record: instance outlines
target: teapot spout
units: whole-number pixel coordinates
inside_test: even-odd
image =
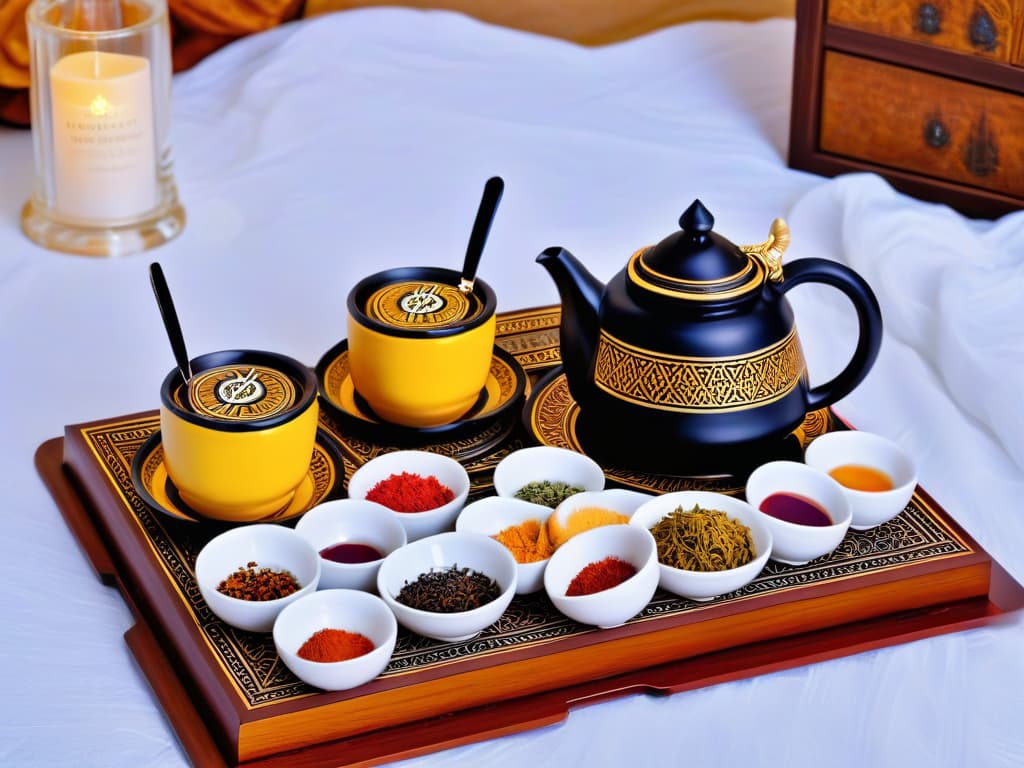
[[[589,390],[590,372],[595,353],[600,325],[599,318],[599,309],[605,286],[595,277],[566,249],[559,247],[551,247],[544,250],[536,259],[548,272],[556,284],[561,299],[560,344],[561,359],[571,393],[576,401],[582,404]]]

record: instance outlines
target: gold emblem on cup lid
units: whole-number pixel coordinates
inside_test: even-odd
[[[468,321],[480,313],[483,305],[472,293],[465,293],[454,286],[428,281],[405,281],[384,286],[373,293],[366,302],[365,313],[372,319],[397,328],[416,328],[421,329],[440,328]]]
[[[197,374],[191,382],[191,400],[196,412],[204,416],[231,421],[249,421],[267,418],[287,410],[295,404],[297,396],[296,386],[290,377],[278,370],[265,366],[254,366],[241,364],[215,367]],[[180,394],[176,394],[176,399],[180,400]]]

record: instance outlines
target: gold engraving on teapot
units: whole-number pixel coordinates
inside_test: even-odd
[[[480,304],[471,294],[463,293],[458,287],[430,282],[403,282],[385,286],[379,289],[368,298],[365,311],[369,317],[389,325],[400,328],[442,327],[467,320],[479,312]]]
[[[264,366],[231,365],[216,367],[198,374],[191,384],[193,402],[198,413],[214,418],[232,421],[248,421],[267,418],[282,412],[294,405],[297,395],[295,384],[289,377],[280,371]]]
[[[771,224],[768,239],[763,243],[756,245],[748,245],[740,246],[741,251],[752,257],[762,264],[766,271],[770,280],[781,283],[783,279],[782,255],[790,243],[790,233],[787,225],[783,219],[777,217]]]
[[[595,385],[613,397],[639,406],[676,412],[699,413],[720,413],[746,410],[775,402],[793,391],[805,373],[805,364],[795,327],[786,337],[772,345],[743,355],[712,358],[696,358],[652,353],[621,341],[602,330],[599,339],[595,367]]]

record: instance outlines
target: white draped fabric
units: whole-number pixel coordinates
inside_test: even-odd
[[[184,235],[154,252],[117,260],[79,259],[39,249],[22,236],[17,221],[33,175],[30,134],[0,128],[0,389],[4,495],[0,555],[6,621],[0,635],[6,693],[0,706],[0,764],[7,766],[181,766],[187,758],[121,637],[133,620],[121,596],[98,581],[32,467],[35,447],[71,424],[156,408],[158,384],[174,363],[148,283],[148,263],[158,258],[171,284],[191,352],[247,347],[277,350],[311,364],[345,335],[344,300],[355,280],[381,268],[414,264],[459,265],[484,180],[500,173],[507,186],[479,273],[498,290],[500,310],[556,302],[555,286],[533,259],[547,245],[565,245],[603,280],[621,268],[634,249],[671,233],[682,210],[698,196],[716,216],[716,229],[738,243],[761,242],[774,216],[786,217],[794,234],[787,260],[819,255],[849,264],[869,280],[880,300],[887,331],[878,361],[866,381],[837,407],[854,425],[895,438],[919,459],[921,484],[1020,582],[1024,577],[1024,213],[987,223],[897,194],[875,175],[820,178],[786,168],[794,30],[792,21],[689,24],[599,50],[485,25],[455,14],[378,8],[320,17],[239,41],[175,80],[173,138],[179,189],[189,217]],[[1024,764],[1024,622],[1010,622],[661,698],[638,695],[575,709],[562,724],[413,759],[404,765],[544,766],[1015,766]],[[832,289],[808,285],[790,293],[813,381],[823,381],[841,368],[852,350],[856,324],[852,308]]]

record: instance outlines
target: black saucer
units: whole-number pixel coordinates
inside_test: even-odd
[[[401,446],[420,446],[445,441],[470,440],[479,435],[490,434],[498,422],[507,423],[509,430],[514,426],[516,410],[528,388],[528,378],[522,367],[512,355],[496,345],[493,350],[488,380],[477,401],[462,417],[448,424],[423,428],[409,427],[387,422],[377,416],[353,386],[349,372],[347,340],[343,340],[325,354],[317,364],[315,371],[321,403],[343,433],[374,443]]]
[[[131,468],[131,477],[135,490],[150,508],[179,522],[200,523],[229,526],[238,524],[228,521],[211,519],[192,509],[180,496],[176,487],[168,475],[164,461],[161,433],[159,429],[146,440],[133,457]],[[296,518],[323,501],[340,496],[344,477],[344,461],[334,441],[324,429],[318,428],[309,470],[291,501],[279,510],[253,522],[282,522]]]

